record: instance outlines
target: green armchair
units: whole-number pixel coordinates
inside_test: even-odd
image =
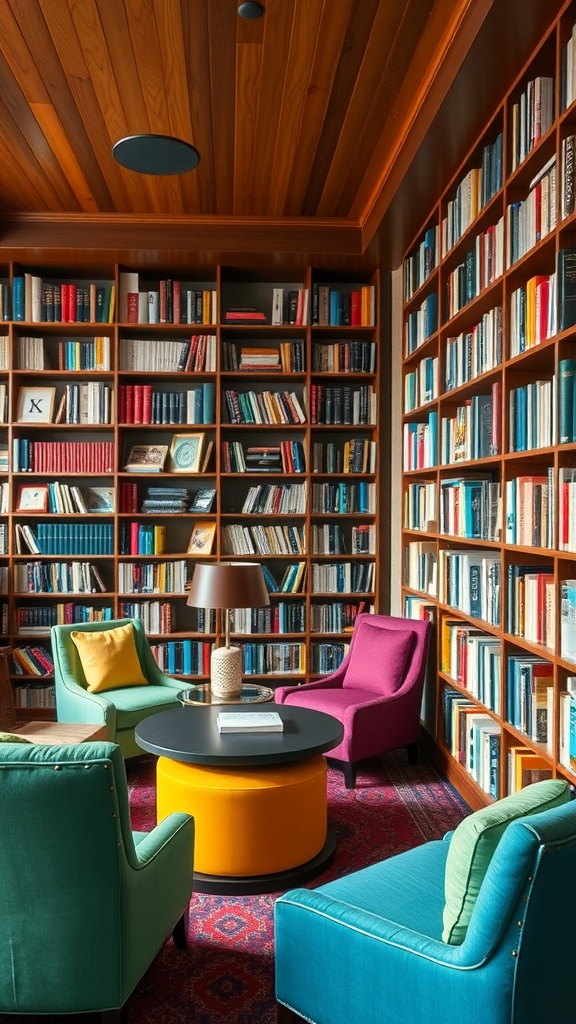
[[[120,1010],[171,932],[177,947],[186,946],[189,900],[192,893],[194,824],[189,814],[171,814],[149,834],[131,832],[125,767],[120,746],[103,741],[66,746],[0,742],[0,1014],[63,1014],[99,1013],[106,1024],[120,1021]]]
[[[106,739],[120,745],[126,758],[143,754],[134,737],[134,727],[148,715],[180,706],[176,696],[179,691],[189,688],[190,684],[164,674],[157,665],[140,619],[125,619],[72,625],[53,626],[51,632],[57,716],[59,721],[105,725],[107,730]],[[70,635],[74,631],[94,633],[123,627],[132,622],[137,653],[143,675],[148,682],[147,686],[131,686],[93,693],[89,691],[78,651]]]

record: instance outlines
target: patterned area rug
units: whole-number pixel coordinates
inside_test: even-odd
[[[257,896],[229,897],[193,894],[191,905],[189,949],[178,952],[169,939],[128,1001],[123,1010],[123,1024],[275,1024],[273,937],[273,904],[278,893]],[[358,774],[356,790],[346,791],[341,771],[328,769],[329,823],[337,838],[336,854],[329,868],[306,885],[313,887],[391,855],[438,837],[456,826],[469,809],[453,789],[442,781],[426,760],[411,766],[403,750],[365,764]],[[143,757],[127,763],[133,829],[145,831],[155,827],[155,757]],[[17,1017],[0,1015],[1,1024],[71,1024],[72,1017]],[[87,1024],[96,1018],[91,1015],[78,1018]]]

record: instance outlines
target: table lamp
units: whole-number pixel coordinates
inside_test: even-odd
[[[191,606],[224,611],[225,620],[225,637],[224,646],[220,646],[220,630],[217,628],[217,644],[211,655],[211,690],[215,697],[235,699],[241,695],[242,685],[242,657],[241,648],[230,645],[230,610],[236,608],[262,607],[269,604],[269,596],[260,564],[243,562],[196,563],[187,602]]]

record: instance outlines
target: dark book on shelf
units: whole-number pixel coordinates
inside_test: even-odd
[[[576,248],[560,249],[557,255],[557,331],[563,331],[576,324]]]
[[[211,512],[217,490],[213,488],[201,488],[195,493],[189,510],[192,512],[196,512],[200,511],[205,512]]]

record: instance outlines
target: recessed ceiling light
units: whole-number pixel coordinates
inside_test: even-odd
[[[256,20],[263,16],[264,12],[264,8],[262,4],[257,2],[253,2],[253,0],[249,0],[249,2],[240,3],[238,7],[238,13],[240,17],[250,20]]]
[[[174,137],[156,134],[139,134],[126,137],[115,143],[112,150],[114,158],[125,168],[145,174],[158,175],[167,175],[184,173],[196,167],[200,159],[198,151],[189,143]]]

